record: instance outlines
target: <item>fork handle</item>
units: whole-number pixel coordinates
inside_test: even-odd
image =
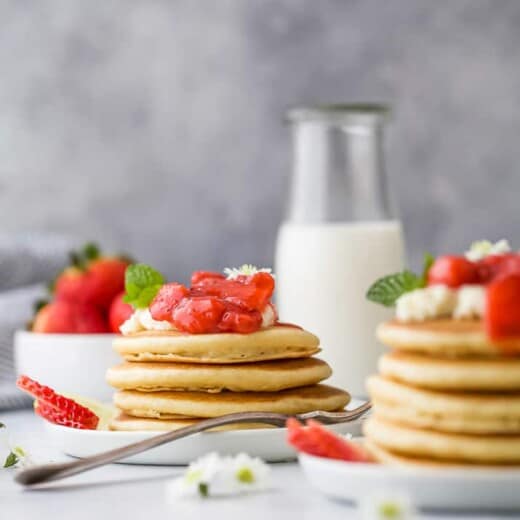
[[[71,462],[39,465],[22,470],[14,477],[16,481],[25,486],[49,482],[72,476],[145,451],[184,437],[217,427],[235,423],[254,423],[258,422],[270,424],[277,426],[283,426],[289,415],[264,412],[241,412],[204,420],[195,424],[161,434],[118,448]]]

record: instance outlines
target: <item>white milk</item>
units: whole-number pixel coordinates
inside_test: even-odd
[[[293,322],[320,336],[322,350],[319,356],[330,364],[334,372],[330,383],[347,390],[354,396],[366,396],[365,383],[366,377],[377,370],[377,360],[383,349],[375,338],[375,325],[393,316],[392,310],[366,300],[365,295],[368,288],[377,278],[402,269],[404,249],[401,224],[397,221],[333,223],[311,225],[283,224],[279,231],[275,264],[277,303],[281,321]]]

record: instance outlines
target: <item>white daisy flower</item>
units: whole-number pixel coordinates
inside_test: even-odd
[[[230,456],[222,457],[215,453],[211,453],[190,464],[184,476],[167,483],[166,493],[169,500],[184,497],[230,496],[252,491],[259,491],[269,487],[270,468],[260,458],[253,458],[246,454],[240,454],[234,457]]]
[[[7,428],[0,422],[0,467],[8,468],[9,467],[20,467],[27,466],[32,464],[32,460],[29,454],[21,447],[13,443],[7,431]]]
[[[367,495],[358,503],[361,514],[362,520],[413,520],[417,515],[416,509],[413,505],[409,496],[401,493],[391,492],[384,492],[380,493]]]
[[[272,268],[259,268],[251,264],[244,264],[237,268],[224,268],[223,272],[227,277],[227,279],[236,279],[237,277],[242,275],[247,276],[253,275],[260,272],[264,272],[270,274],[274,277],[272,273]]]
[[[478,261],[489,255],[499,255],[507,253],[512,250],[508,241],[503,239],[493,243],[487,240],[476,241],[472,243],[469,250],[465,254],[466,258],[471,261]]]

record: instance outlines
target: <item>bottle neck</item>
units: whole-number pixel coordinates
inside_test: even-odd
[[[338,221],[385,220],[392,218],[384,167],[383,144],[383,128],[381,124],[369,125],[331,125],[326,122],[309,120],[296,122],[292,125],[293,141],[293,172],[288,217],[289,221],[297,223],[321,223]]]

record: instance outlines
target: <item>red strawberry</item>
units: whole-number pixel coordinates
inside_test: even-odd
[[[96,307],[92,305],[81,303],[74,303],[69,301],[61,300],[44,305],[37,313],[32,326],[33,332],[48,333],[104,333],[109,332],[108,326],[104,317],[100,310]]]
[[[190,292],[188,288],[181,284],[177,283],[168,283],[161,287],[149,306],[150,312],[153,319],[161,321],[171,321],[173,311],[182,299],[189,295]]]
[[[172,316],[172,322],[179,330],[193,334],[217,332],[219,323],[226,309],[225,305],[222,301],[215,297],[209,296],[199,297],[184,298],[177,306],[174,310]]]
[[[123,301],[123,299],[125,292],[123,291],[116,296],[112,302],[109,311],[109,323],[111,331],[115,333],[120,333],[120,327],[133,313],[133,307],[129,304]]]
[[[371,458],[361,446],[351,441],[345,439],[328,430],[316,421],[311,420],[307,421],[307,427],[303,427],[299,421],[294,418],[289,418],[286,423],[287,431],[287,441],[297,450],[312,455],[328,458],[343,460],[353,462],[371,462]]]
[[[95,293],[95,301],[92,302],[103,308],[108,308],[116,295],[124,290],[125,271],[129,264],[127,260],[114,257],[105,257],[93,260],[87,265],[87,271],[92,281],[93,289]]]
[[[17,386],[24,391],[28,393],[38,401],[34,412],[50,422],[74,428],[83,429],[96,429],[100,418],[89,409],[79,404],[73,400],[56,393],[50,388],[41,384],[25,375],[20,375],[17,381]]]
[[[462,256],[441,256],[436,259],[428,272],[428,285],[442,284],[452,288],[456,288],[465,284],[474,284],[479,283],[479,273],[477,264],[468,260]]]
[[[96,305],[104,309],[108,309],[114,297],[124,289],[124,281],[126,268],[131,262],[124,258],[101,256],[96,246],[89,244],[83,248],[81,253],[72,253],[71,256],[73,265],[62,272],[54,282],[54,293],[57,299],[92,304]]]
[[[500,277],[488,285],[486,292],[486,308],[484,320],[487,333],[491,339],[498,340],[514,337],[520,337],[520,274],[513,274]]]

